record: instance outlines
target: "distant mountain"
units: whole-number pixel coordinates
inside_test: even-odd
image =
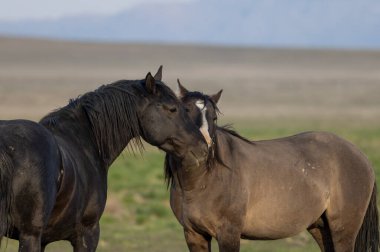
[[[370,48],[380,48],[380,0],[320,0],[316,1],[296,0],[199,0],[194,2],[180,3],[152,4],[143,4],[111,16],[83,16],[67,17],[56,20],[51,20],[8,22],[0,22],[0,34],[7,35],[42,37],[60,39],[112,41],[157,42],[182,43],[201,43],[231,45],[242,45],[321,47]]]

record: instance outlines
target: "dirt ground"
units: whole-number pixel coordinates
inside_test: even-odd
[[[226,118],[247,119],[296,118],[343,119],[351,121],[379,121],[380,113],[380,51],[350,51],[286,49],[238,48],[180,45],[98,44],[94,43],[52,41],[26,39],[0,38],[0,119],[25,118],[37,120],[50,111],[63,106],[72,98],[105,84],[121,79],[141,79],[149,71],[155,72],[160,64],[164,65],[164,80],[171,88],[176,89],[176,79],[180,78],[183,84],[190,90],[202,90],[207,93],[213,93],[224,88],[220,107]]]

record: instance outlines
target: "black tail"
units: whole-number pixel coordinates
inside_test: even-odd
[[[379,224],[377,204],[376,196],[377,192],[377,187],[375,182],[374,186],[369,204],[364,218],[363,223],[360,229],[355,242],[355,252],[379,252]]]
[[[1,240],[3,236],[7,235],[11,221],[10,216],[10,210],[12,198],[12,189],[11,189],[13,169],[13,164],[12,160],[8,154],[7,154],[3,148],[0,148],[0,247],[1,245]]]

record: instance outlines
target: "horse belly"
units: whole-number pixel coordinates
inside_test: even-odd
[[[286,194],[282,193],[272,194],[272,197],[268,196],[248,207],[242,234],[243,237],[249,239],[279,239],[289,237],[297,234],[307,229],[312,224],[316,222],[326,209],[328,203],[329,193],[311,193],[306,190],[306,193],[300,193],[296,196],[290,193]]]

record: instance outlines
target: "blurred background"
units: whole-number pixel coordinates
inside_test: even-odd
[[[380,2],[376,0],[276,0],[109,0],[57,1],[45,0],[23,1],[0,1],[0,119],[24,118],[38,121],[43,115],[67,104],[69,100],[105,84],[121,79],[142,79],[148,71],[155,72],[160,64],[164,66],[163,80],[175,91],[177,77],[190,90],[200,90],[210,95],[224,89],[219,106],[222,113],[218,124],[232,123],[242,135],[254,140],[267,139],[285,136],[308,130],[322,130],[334,132],[359,146],[369,157],[379,176],[380,168],[380,27]],[[126,151],[114,164],[109,173],[109,190],[107,207],[101,222],[101,235],[98,251],[187,251],[181,228],[169,208],[169,197],[163,177],[163,153],[148,145],[143,155],[134,155]],[[242,241],[242,251],[320,251],[306,232],[298,236],[279,241]],[[71,251],[70,245],[64,241],[47,246],[47,251]],[[16,251],[16,242],[9,240],[7,251]]]

